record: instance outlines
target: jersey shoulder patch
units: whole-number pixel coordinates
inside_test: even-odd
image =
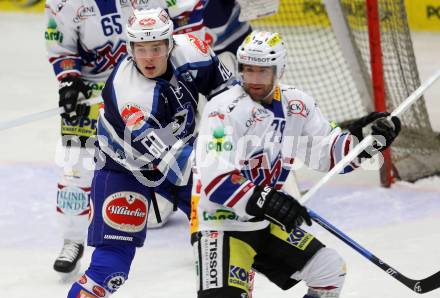
[[[280,85],[282,101],[285,108],[287,116],[298,116],[302,117],[307,118],[310,112],[315,106],[315,102],[311,96],[304,92],[294,87],[286,85]]]
[[[203,41],[194,35],[189,33],[190,34],[178,34],[173,36],[174,41],[175,45],[173,50],[171,54],[171,58],[178,67],[185,64],[190,63],[204,62],[211,60],[211,51],[208,45]]]

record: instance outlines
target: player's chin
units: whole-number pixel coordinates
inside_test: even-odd
[[[144,67],[142,70],[143,75],[148,78],[155,78],[157,75],[156,67]]]
[[[249,88],[248,92],[252,99],[259,101],[265,98],[266,93],[264,88]]]

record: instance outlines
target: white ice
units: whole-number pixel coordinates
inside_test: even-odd
[[[61,239],[55,216],[57,169],[54,162],[59,124],[57,117],[0,132],[0,259],[0,297],[16,298],[43,297],[65,297],[71,283],[64,281],[52,270],[52,263],[60,248]],[[409,277],[417,279],[423,278],[440,270],[440,178],[430,178],[414,184],[398,183],[390,189],[380,188],[377,183],[377,172],[360,171],[351,175],[339,178],[310,201],[307,205],[348,234],[371,252]],[[0,49],[0,121],[8,120],[31,113],[57,107],[57,85],[46,57],[43,34],[45,27],[43,15],[25,15],[0,13],[0,26],[3,40]],[[164,229],[148,231],[146,246],[138,250],[128,282],[112,297],[195,297],[195,277],[186,219],[181,214],[177,214]],[[370,298],[375,297],[399,298],[419,296],[403,286],[360,255],[324,230],[315,225],[312,230],[316,236],[329,246],[336,248],[348,263],[348,274],[342,297]],[[414,33],[413,38],[421,78],[425,79],[440,67],[440,33]],[[304,285],[299,285],[286,293],[278,289],[263,277],[257,275],[254,297],[303,297],[305,289]],[[440,132],[440,82],[425,95],[433,127]],[[311,186],[319,175],[300,171],[301,185]],[[82,271],[87,267],[91,251],[88,247],[82,263]],[[440,297],[440,289],[422,296],[428,298]]]

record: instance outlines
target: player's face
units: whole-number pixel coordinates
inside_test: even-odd
[[[160,40],[158,41],[153,41],[134,43],[133,50],[133,55],[136,63],[138,67],[144,76],[148,78],[155,78],[165,73],[167,68],[168,50],[168,42],[165,40]]]
[[[256,101],[260,101],[265,100],[272,90],[273,90],[275,74],[275,67],[266,67],[250,65],[242,65],[242,72],[243,86],[246,92],[250,95],[252,99]]]

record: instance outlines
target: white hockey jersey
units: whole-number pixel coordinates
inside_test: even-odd
[[[99,0],[77,0],[73,1],[63,0],[47,0],[46,5],[46,12],[47,28],[45,35],[49,59],[53,66],[57,79],[60,79],[68,75],[75,75],[82,76],[85,80],[93,82],[105,81],[116,63],[126,54],[125,33],[125,25],[132,10],[130,1],[126,0],[109,1]]]
[[[321,171],[328,171],[347,154],[353,145],[351,134],[331,125],[322,114],[311,97],[299,90],[285,85],[280,85],[275,89],[273,102],[269,105],[256,103],[245,93],[241,86],[237,85],[215,97],[206,105],[201,121],[199,134],[196,146],[195,180],[193,190],[191,225],[191,231],[206,230],[236,230],[247,231],[261,229],[268,225],[268,221],[248,221],[253,218],[245,212],[246,205],[256,185],[264,186],[268,185],[276,189],[281,189],[295,160],[300,158],[308,167]],[[349,172],[358,166],[358,160],[345,168],[343,172]]]

